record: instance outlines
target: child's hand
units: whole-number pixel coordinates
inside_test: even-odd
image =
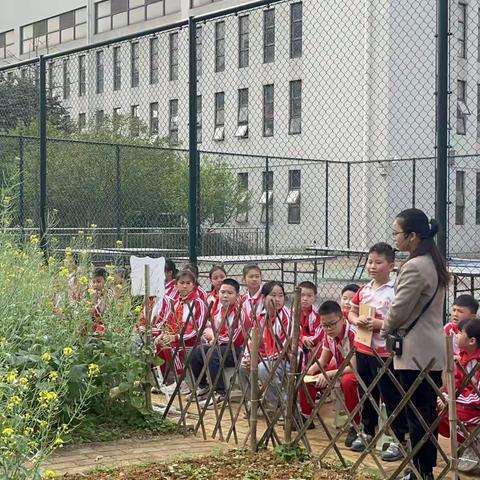
[[[442,393],[443,401],[441,397],[438,397],[437,400],[437,409],[439,412],[443,410],[446,406],[447,407],[449,406],[445,403],[448,402],[448,395],[444,393]]]
[[[158,342],[160,345],[161,346],[167,346],[174,342],[175,336],[171,334],[164,333],[157,337]]]
[[[308,375],[314,375],[318,373],[318,366],[316,364],[312,364],[314,365],[311,365],[307,372]]]
[[[303,345],[308,348],[311,349],[313,346],[312,337],[304,337],[303,340]]]
[[[316,383],[316,387],[323,390],[324,389],[328,387],[329,383],[330,383],[328,378],[327,378],[323,375],[321,375]]]
[[[206,339],[207,343],[211,343],[213,341],[214,337],[214,335],[212,329],[208,328],[206,328],[203,333],[203,337]]]
[[[360,315],[357,319],[357,325],[362,327],[366,327],[366,325],[368,321],[368,317],[365,315]]]

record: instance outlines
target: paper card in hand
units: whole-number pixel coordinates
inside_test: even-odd
[[[319,374],[311,375],[305,375],[304,378],[304,383],[316,383],[318,380],[320,376],[320,372]]]
[[[367,329],[359,326],[358,325],[355,340],[359,343],[364,345],[368,347],[371,347],[373,331]],[[359,308],[359,316],[365,315],[374,318],[376,313],[375,308],[367,304],[360,303]]]

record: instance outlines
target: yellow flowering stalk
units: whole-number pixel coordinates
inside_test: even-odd
[[[100,371],[100,369],[98,365],[94,363],[90,363],[88,366],[88,374],[89,378],[94,378],[99,375]]]
[[[88,278],[85,276],[81,276],[78,281],[79,281],[80,285],[83,285],[84,286],[88,284]]]
[[[63,348],[63,355],[66,357],[68,357],[72,355],[73,354],[73,350],[72,348],[67,346]]]
[[[44,352],[41,357],[41,360],[47,363],[50,362],[52,358],[50,353],[48,352]]]
[[[39,244],[39,239],[38,235],[34,234],[33,233],[30,237],[30,241],[31,245],[35,246]]]
[[[48,375],[48,379],[53,382],[57,381],[59,377],[58,372],[54,371],[50,371]]]
[[[50,470],[45,470],[42,475],[42,480],[51,480],[56,478],[57,477],[54,471]]]
[[[58,275],[62,278],[67,278],[69,276],[69,272],[68,268],[64,267],[63,267],[59,270]]]

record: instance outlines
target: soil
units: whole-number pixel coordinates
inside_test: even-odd
[[[364,480],[369,476],[353,476],[331,465],[320,464],[317,460],[307,457],[297,456],[293,458],[287,455],[277,454],[272,451],[263,451],[256,454],[245,450],[234,450],[229,452],[195,459],[178,460],[167,464],[151,464],[144,466],[136,466],[113,469],[106,471],[96,470],[86,474],[80,474],[66,477],[70,480],[211,480],[235,479],[244,480]]]

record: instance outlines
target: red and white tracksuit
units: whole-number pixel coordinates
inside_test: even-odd
[[[250,295],[248,291],[241,297],[241,301],[244,309],[248,317],[251,319],[255,311],[255,316],[259,315],[263,309],[263,295],[261,294],[262,288],[261,286],[258,291],[254,295]]]

